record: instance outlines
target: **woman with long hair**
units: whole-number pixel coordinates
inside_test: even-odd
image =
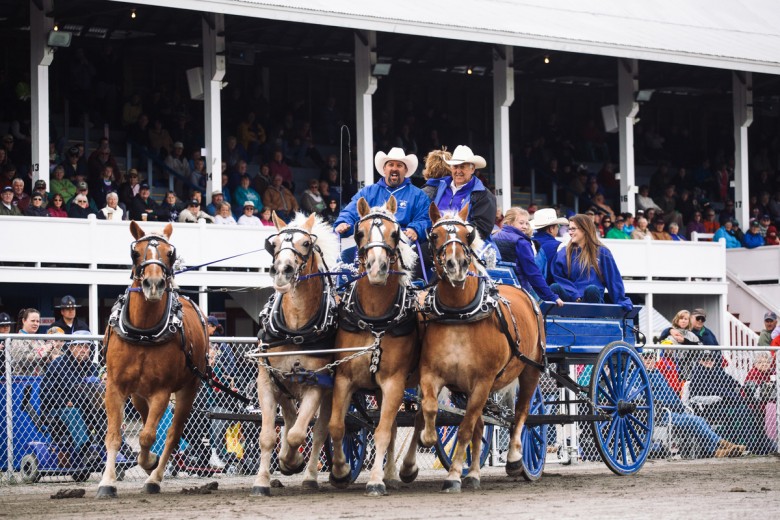
[[[611,301],[629,311],[633,308],[631,300],[626,296],[622,278],[612,255],[608,248],[601,243],[597,235],[597,231],[592,219],[586,215],[579,214],[570,218],[569,231],[570,240],[566,247],[559,250],[553,263],[552,270],[554,282],[550,287],[564,302],[604,303],[606,290]]]
[[[51,360],[52,347],[45,342],[40,340],[17,339],[8,341],[7,354],[10,358],[12,373],[16,375],[38,375],[43,372],[44,367]],[[32,307],[19,310],[17,325],[20,334],[37,334],[40,326],[40,312]]]

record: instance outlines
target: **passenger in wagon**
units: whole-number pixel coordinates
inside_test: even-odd
[[[569,229],[570,240],[566,247],[558,251],[552,267],[554,282],[550,287],[564,302],[604,303],[606,290],[611,301],[629,311],[633,309],[633,304],[626,294],[621,275],[610,251],[598,240],[596,228],[591,218],[581,213],[570,218]]]

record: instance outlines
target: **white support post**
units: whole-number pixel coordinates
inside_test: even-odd
[[[38,1],[30,0],[30,40],[31,50],[30,57],[31,101],[31,136],[32,140],[31,157],[32,178],[33,182],[40,179],[46,181],[49,186],[49,65],[53,62],[54,50],[47,45],[48,34],[54,29],[54,19],[45,15],[53,11],[53,0],[42,0]]]
[[[208,178],[206,188],[206,202],[211,203],[211,192],[222,189],[221,182],[221,111],[220,94],[226,71],[225,23],[223,14],[216,14],[204,13],[202,25],[203,49],[205,140]]]
[[[494,131],[495,181],[497,202],[504,212],[511,207],[512,181],[510,150],[509,110],[515,99],[514,84],[513,51],[512,46],[494,46],[493,55]]]
[[[376,63],[376,31],[355,31],[355,74],[356,96],[356,130],[358,165],[357,177],[359,189],[374,183],[373,148],[372,97],[378,86],[378,79],[372,75],[372,68]]]
[[[638,61],[634,59],[618,59],[618,115],[620,152],[620,204],[621,212],[635,213],[635,195],[638,191],[635,182],[634,144],[633,126],[640,106],[635,98],[638,91]]]
[[[93,333],[102,333],[99,322],[98,307],[99,309],[98,290],[98,284],[93,283],[89,285],[88,293],[89,307],[88,323],[90,331]],[[96,265],[94,269],[98,269]]]
[[[745,72],[733,71],[732,75],[733,95],[733,115],[735,154],[735,171],[734,175],[735,199],[735,212],[744,230],[748,228],[750,215],[749,200],[749,178],[748,129],[753,120],[753,81],[751,72]]]
[[[654,302],[654,293],[649,293],[645,295],[645,305],[644,322],[639,323],[640,330],[644,332],[647,338],[647,343],[652,343],[652,335],[654,331],[652,330]]]

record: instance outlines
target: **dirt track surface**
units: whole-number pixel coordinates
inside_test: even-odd
[[[248,497],[252,477],[234,477],[169,480],[163,483],[162,494],[154,496],[141,494],[139,482],[118,483],[119,500],[94,500],[97,484],[76,485],[72,482],[55,484],[40,483],[34,486],[3,486],[0,490],[0,518],[78,518],[82,519],[129,518],[199,518],[344,519],[365,518],[380,519],[489,518],[493,519],[542,518],[568,519],[573,518],[776,518],[780,507],[780,457],[695,461],[650,461],[635,476],[616,477],[606,467],[593,464],[567,466],[549,465],[540,481],[533,483],[508,478],[501,468],[484,468],[481,490],[446,496],[439,492],[444,471],[426,471],[417,481],[381,498],[368,498],[363,495],[365,474],[347,490],[336,490],[325,483],[318,492],[303,492],[296,477],[281,477],[284,488],[275,488],[271,499]],[[208,495],[181,494],[182,489],[203,485],[214,480],[219,481],[219,489]],[[86,487],[86,497],[57,500],[48,497],[60,490]]]

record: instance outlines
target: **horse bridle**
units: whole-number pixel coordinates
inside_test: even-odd
[[[287,227],[279,231],[279,232],[268,237],[265,242],[265,250],[273,257],[274,261],[280,253],[285,250],[290,250],[300,261],[297,269],[295,273],[295,278],[297,279],[305,266],[306,266],[314,251],[321,251],[316,244],[318,237],[304,229]],[[309,238],[309,242],[303,244],[304,252],[300,252],[293,243],[294,233],[301,233],[305,235]],[[280,237],[281,242],[278,251],[272,241],[275,237]],[[270,269],[271,275],[275,274],[274,262],[273,262]]]
[[[401,230],[400,226],[394,218],[379,212],[373,212],[362,217],[355,225],[354,231],[355,231],[356,242],[362,239],[362,231],[359,230],[360,225],[367,220],[371,220],[371,226],[368,233],[368,240],[371,240],[372,231],[376,228],[379,229],[380,233],[384,236],[382,232],[383,221],[387,221],[394,226],[394,230],[391,236],[396,236],[396,245],[393,247],[383,241],[368,242],[364,245],[358,245],[357,255],[360,262],[364,261],[365,256],[370,249],[379,247],[383,249],[388,253],[390,265],[394,263],[400,256],[399,247]]]
[[[476,229],[471,225],[455,219],[447,219],[445,220],[440,220],[432,226],[429,232],[429,246],[431,250],[431,255],[433,259],[440,267],[444,268],[444,256],[446,247],[450,244],[457,244],[462,247],[467,260],[471,263],[473,252],[471,245],[476,237]],[[447,238],[442,245],[436,248],[433,238],[434,231],[441,226],[447,234]],[[457,226],[465,227],[468,232],[467,239],[468,243],[463,242],[457,235]]]
[[[163,270],[166,280],[170,280],[173,275],[172,267],[176,261],[176,250],[175,246],[162,236],[150,235],[141,238],[133,242],[130,247],[131,251],[131,255],[134,265],[132,279],[139,281],[143,279],[145,268],[151,265],[157,265]],[[158,248],[161,242],[169,246],[168,258],[170,262],[170,266],[161,260]],[[137,265],[135,264],[142,255],[135,249],[136,245],[143,242],[147,243],[143,253],[144,261]],[[157,258],[146,260],[147,254],[150,247],[155,250]]]

